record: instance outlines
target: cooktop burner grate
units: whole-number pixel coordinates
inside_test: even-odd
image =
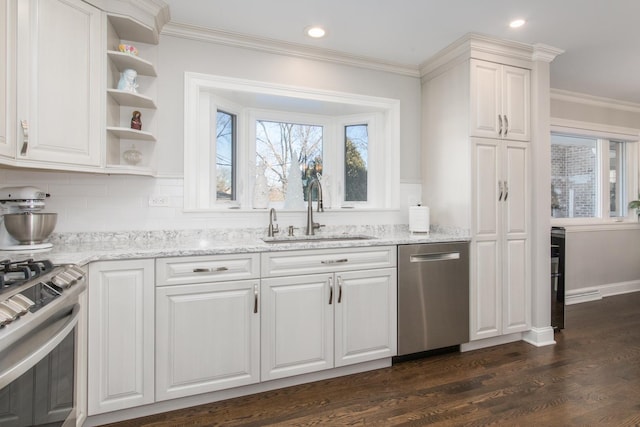
[[[54,267],[51,261],[47,260],[35,260],[31,258],[26,260],[16,261],[4,260],[0,261],[0,290],[12,286],[21,284],[31,279],[36,278],[43,274],[50,272]]]

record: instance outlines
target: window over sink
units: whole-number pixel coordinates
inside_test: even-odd
[[[325,205],[335,209],[346,208],[392,209],[398,207],[399,165],[399,100],[309,88],[305,88],[193,73],[185,73],[185,211],[219,210],[231,208],[254,209],[254,187],[262,173],[267,182],[269,199],[268,206],[283,209],[290,182],[300,182],[302,197],[306,200],[306,186],[315,178],[322,182]],[[297,176],[301,178],[291,181],[291,176]]]

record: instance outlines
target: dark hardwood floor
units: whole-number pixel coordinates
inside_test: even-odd
[[[555,334],[557,345],[539,348],[520,342],[464,353],[451,353],[396,364],[390,368],[253,395],[119,423],[113,426],[256,426],[277,425],[308,426],[420,426],[424,425],[465,426],[503,425],[512,426],[640,426],[640,292],[567,307],[566,329]]]

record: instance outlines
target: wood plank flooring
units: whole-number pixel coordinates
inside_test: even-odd
[[[555,334],[557,345],[539,348],[520,342],[464,353],[451,353],[395,364],[390,368],[292,387],[113,424],[120,427],[141,426],[379,426],[473,426],[496,425],[519,426],[640,426],[640,292],[567,307],[566,329]]]

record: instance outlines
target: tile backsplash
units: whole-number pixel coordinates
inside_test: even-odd
[[[52,195],[46,201],[46,211],[59,213],[56,232],[91,232],[137,230],[206,229],[243,228],[269,225],[268,212],[264,210],[244,210],[196,213],[183,211],[183,178],[156,178],[136,176],[91,174],[53,171],[40,171],[0,168],[0,187],[29,185],[38,187]],[[329,225],[363,224],[363,216],[366,224],[408,224],[408,203],[402,203],[402,209],[394,211],[373,211],[365,213],[354,211],[329,210],[315,217],[316,221]],[[305,225],[306,212],[277,212],[281,230],[290,225],[298,227]],[[400,184],[401,201],[420,200],[421,184],[410,182]],[[151,198],[167,202],[167,206],[149,206]]]

